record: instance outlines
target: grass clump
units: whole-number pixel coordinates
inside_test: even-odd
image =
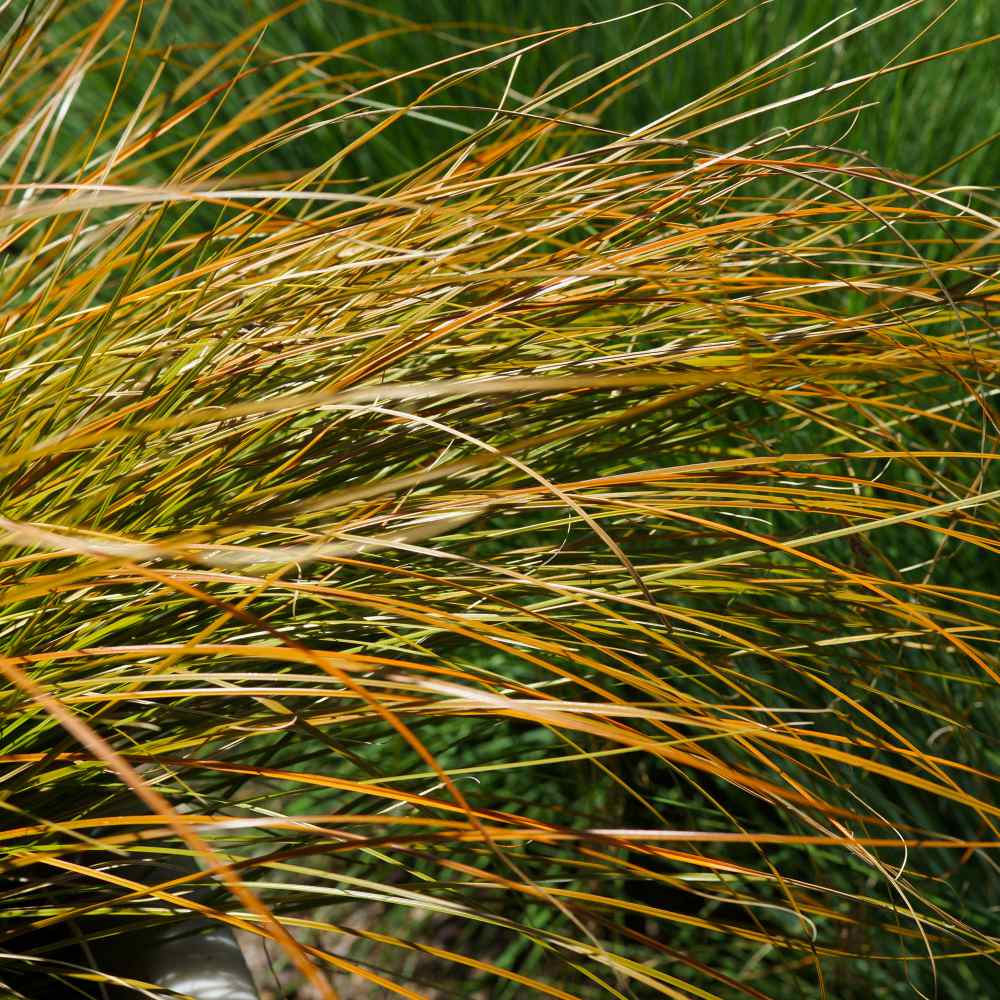
[[[990,562],[999,548],[995,193],[880,168],[813,134],[832,125],[847,133],[866,95],[840,87],[821,110],[737,144],[721,141],[744,98],[768,105],[767,84],[852,36],[834,26],[629,133],[605,124],[599,109],[645,59],[712,47],[705,23],[674,12],[662,36],[526,94],[515,86],[519,63],[566,32],[538,33],[454,53],[448,62],[406,74],[367,65],[360,80],[324,51],[293,58],[263,54],[254,34],[204,50],[199,68],[161,90],[175,54],[138,44],[145,12],[118,2],[80,27],[60,5],[37,5],[8,26],[0,79],[4,121],[0,288],[3,690],[2,978],[11,996],[99,995],[107,975],[66,959],[66,946],[200,916],[239,930],[317,996],[732,997],[986,995],[995,976],[998,609]],[[458,122],[459,141],[390,178],[358,180],[346,164],[415,113]],[[200,870],[180,880],[121,878],[121,860],[196,857]],[[92,75],[115,83],[88,133],[63,128]],[[274,82],[240,104],[240,84],[266,67]],[[323,149],[330,128],[361,122],[357,137]]]

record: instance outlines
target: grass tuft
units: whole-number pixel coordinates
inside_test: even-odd
[[[998,823],[998,500],[997,193],[953,180],[961,149],[945,171],[883,169],[846,147],[880,63],[816,96],[808,64],[868,36],[841,22],[626,131],[611,112],[649,60],[711,58],[726,19],[665,8],[640,47],[561,69],[535,91],[518,84],[521,67],[618,24],[507,35],[461,24],[426,29],[451,54],[421,69],[390,71],[363,56],[382,28],[330,52],[274,49],[311,10],[296,3],[187,49],[164,40],[181,7],[156,12],[119,1],[100,8],[37,2],[0,25],[0,424],[3,737],[0,749],[0,976],[10,996],[99,996],[110,978],[66,957],[81,939],[93,946],[199,915],[237,930],[258,965],[304,996],[640,998],[987,996],[995,979]],[[386,175],[361,176],[401,136],[441,127],[448,140]],[[125,861],[195,858],[189,876],[139,879]],[[932,25],[903,4],[894,16],[914,35]],[[743,135],[770,107],[788,126]],[[98,109],[84,130],[72,111],[80,100]]]

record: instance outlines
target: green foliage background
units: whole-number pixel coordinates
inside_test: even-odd
[[[259,56],[279,58],[352,46],[335,66],[355,72],[359,85],[385,71],[415,70],[481,44],[536,31],[593,22],[613,21],[553,42],[522,59],[514,84],[525,93],[637,46],[684,23],[685,17],[671,4],[652,5],[631,0],[421,0],[387,0],[376,5],[309,0],[285,6],[269,0],[230,0],[204,4],[174,3],[167,9],[157,45],[143,56],[147,72],[128,74],[122,100],[129,107],[139,99],[157,55],[170,45],[171,59],[163,74],[163,91],[183,81],[211,46],[286,8],[287,12],[260,36]],[[809,131],[812,142],[836,141],[884,166],[919,175],[936,169],[1000,130],[1000,107],[991,97],[999,84],[995,48],[988,44],[951,58],[896,72],[868,84],[862,98],[877,105],[862,112],[845,136],[850,119]],[[627,133],[697,98],[776,51],[835,21],[829,32],[843,30],[900,7],[898,0],[867,0],[853,5],[835,0],[777,0],[769,4],[693,1],[679,6],[694,15],[711,14],[700,29],[733,21],[706,45],[682,50],[636,77],[600,112],[601,125]],[[769,102],[833,83],[1000,34],[1000,6],[990,0],[935,0],[881,23],[813,58],[767,89]],[[390,177],[428,161],[457,139],[455,123],[478,128],[486,116],[450,109],[435,124],[409,116],[342,165],[348,176]],[[821,94],[786,111],[765,112],[708,134],[707,140],[729,149],[774,127],[809,121],[830,95]],[[109,56],[106,73],[89,76],[64,135],[80,134],[101,112],[115,84],[117,63]],[[992,183],[996,174],[996,147],[988,145],[945,173],[953,183]],[[490,103],[506,81],[506,66],[477,80],[475,88],[455,90],[455,104]],[[294,144],[267,156],[268,164],[295,169],[313,165],[312,151]],[[103,4],[83,1],[60,25],[60,33],[92,24]],[[236,86],[232,102],[260,92],[275,70],[263,71]],[[139,30],[140,52],[161,9],[150,4]],[[399,104],[414,94],[411,80],[393,90]],[[729,106],[734,112],[758,105],[753,94]],[[313,142],[334,145],[343,136],[316,134]],[[117,47],[124,45],[131,26],[124,23]],[[360,121],[347,135],[360,133],[370,122]]]

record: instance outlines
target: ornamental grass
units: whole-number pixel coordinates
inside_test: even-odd
[[[908,63],[907,52],[852,78],[815,80],[810,63],[863,37],[882,17],[833,22],[629,132],[605,124],[605,111],[656,66],[691,50],[707,59],[739,12],[658,10],[660,29],[639,47],[560,67],[538,88],[521,87],[518,67],[572,36],[599,51],[600,23],[483,40],[418,69],[390,70],[363,57],[365,37],[335,50],[276,53],[266,42],[282,10],[191,52],[159,39],[166,13],[118,0],[91,8],[39,3],[6,9],[0,75],[0,614],[3,734],[0,756],[0,979],[9,998],[177,996],[104,970],[87,955],[193,917],[233,929],[251,956],[262,996],[484,998],[984,997],[992,994],[998,951],[999,549],[997,192],[947,180],[961,152],[932,174],[883,169],[850,146],[870,83]],[[440,151],[387,176],[359,176],[349,165],[400,129],[444,124]],[[164,878],[134,863],[189,858],[190,874]],[[784,123],[728,144],[766,110]],[[100,110],[85,129],[73,115],[82,94]],[[912,34],[911,1],[895,13]]]

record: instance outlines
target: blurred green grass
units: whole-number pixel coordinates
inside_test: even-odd
[[[673,31],[677,35],[632,60],[635,65],[692,35],[732,22],[701,42],[654,63],[604,107],[586,106],[580,111],[597,112],[602,127],[627,133],[688,103],[772,53],[822,28],[813,45],[905,5],[891,0],[868,0],[853,7],[845,0],[781,0],[765,5],[737,0],[651,5],[635,0],[580,0],[564,3],[524,0],[425,0],[387,0],[379,5],[299,0],[283,7],[269,0],[230,0],[198,5],[196,17],[188,4],[148,5],[137,28],[135,50],[119,96],[125,106],[137,106],[154,71],[162,71],[159,94],[181,86],[217,39],[245,35],[243,46],[256,70],[236,84],[227,104],[231,112],[260,93],[289,69],[289,55],[343,49],[342,56],[323,64],[322,72],[346,73],[357,88],[389,71],[403,73],[481,46],[541,30],[616,19],[555,40],[522,56],[510,84],[523,94],[537,92],[545,80],[566,78]],[[984,45],[873,80],[856,93],[848,86],[708,131],[703,140],[730,149],[766,131],[807,123],[837,97],[847,106],[876,102],[859,114],[808,130],[809,141],[837,143],[888,167],[919,176],[937,168],[1000,130],[1000,103],[989,99],[1000,83],[995,45]],[[769,87],[764,98],[750,93],[726,105],[727,114],[737,114],[830,84],[1000,34],[1000,4],[992,0],[921,2],[801,63],[795,72]],[[482,113],[453,107],[406,117],[348,157],[339,167],[339,177],[377,181],[424,163],[488,120],[495,97],[508,82],[508,63],[447,94],[455,104],[483,104]],[[271,148],[256,165],[260,170],[303,169],[316,163],[316,144],[328,144],[332,152],[370,127],[370,119],[319,130],[309,141]],[[110,50],[103,55],[104,74],[91,74],[64,127],[64,139],[85,137],[109,101],[116,85],[118,55]],[[953,184],[996,181],[997,147],[990,142],[943,174]],[[91,25],[105,5],[87,0],[59,22],[62,30]],[[392,86],[394,100],[401,105],[418,97],[422,78],[418,74]],[[114,48],[127,48],[133,25],[124,15]],[[194,115],[182,126],[191,132],[204,126],[204,118]],[[702,115],[703,125],[727,115]],[[344,88],[331,86],[329,97],[341,96]],[[163,22],[154,42],[154,25]],[[253,28],[271,17],[265,29]]]

